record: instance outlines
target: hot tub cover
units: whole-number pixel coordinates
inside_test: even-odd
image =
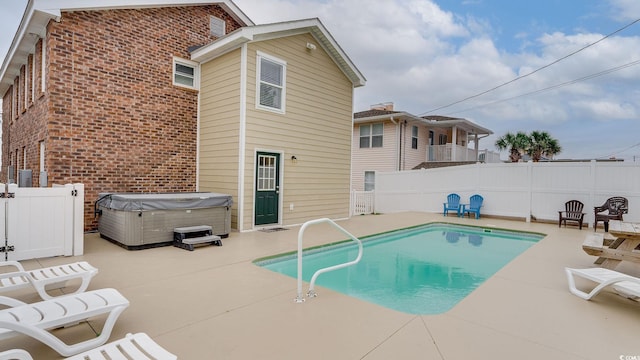
[[[194,192],[190,193],[100,193],[96,205],[115,210],[132,211],[161,210],[184,209],[192,209],[207,208],[223,206],[230,207],[233,203],[231,195],[208,192]]]

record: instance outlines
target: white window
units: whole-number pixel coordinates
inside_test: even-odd
[[[188,87],[186,88],[197,89],[198,87],[198,75],[199,77],[198,68],[199,70],[198,63],[184,59],[174,58],[173,61],[173,84],[177,86]]]
[[[40,77],[41,75],[41,92],[45,92],[45,87],[46,83],[45,81],[46,75],[45,77],[46,65],[46,45],[44,39],[41,40],[42,44],[41,65],[41,72]]]
[[[418,149],[418,127],[416,126],[412,126],[412,149]]]
[[[226,32],[226,28],[225,30],[226,25],[224,20],[220,18],[214,16],[210,16],[210,34],[211,36],[220,37],[224,36]]]
[[[383,146],[383,135],[384,127],[383,123],[379,123],[375,124],[360,125],[360,148],[381,147]]]
[[[29,68],[28,63],[24,66],[25,70],[24,75],[23,81],[24,79],[24,86],[23,91],[24,89],[23,99],[23,103],[24,101],[23,107],[24,109],[28,108],[29,102],[28,104],[29,98]]]
[[[375,190],[375,172],[373,171],[365,171],[364,184],[364,190],[367,191],[371,191]]]
[[[273,110],[281,113],[285,113],[285,97],[286,89],[285,85],[286,77],[286,62],[258,52],[257,63],[257,94],[257,107],[264,109]]]
[[[35,102],[35,98],[36,80],[36,59],[35,55],[33,55],[31,65],[32,65],[31,72],[31,88],[30,101],[31,103]]]

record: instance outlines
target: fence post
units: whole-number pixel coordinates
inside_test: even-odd
[[[533,183],[532,176],[533,163],[531,160],[527,162],[527,178],[528,184],[527,189],[528,193],[527,200],[527,211],[526,222],[529,223],[531,222],[532,204]]]
[[[78,183],[73,185],[74,192],[72,213],[73,219],[73,256],[83,255],[84,247],[84,196],[85,198],[84,184]]]
[[[587,209],[594,209],[595,205],[595,195],[596,183],[597,163],[595,159],[592,159],[590,162],[591,181],[590,182],[589,197],[590,205]],[[593,211],[590,211],[587,216],[587,227],[595,227],[595,215]]]

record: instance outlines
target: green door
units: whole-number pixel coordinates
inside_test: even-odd
[[[258,152],[257,157],[256,172],[255,217],[255,225],[271,224],[278,223],[279,193],[279,163],[280,155],[275,153]]]

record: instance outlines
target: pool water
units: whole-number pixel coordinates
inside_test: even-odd
[[[541,239],[544,235],[444,224],[431,224],[423,226],[396,231],[362,239],[364,248],[362,259],[358,264],[342,269],[322,274],[317,278],[316,285],[402,312],[413,314],[440,314],[449,310],[509,262]],[[303,280],[309,282],[315,271],[322,268],[350,261],[357,257],[358,249],[355,242],[351,242],[305,251],[303,258]],[[297,278],[297,258],[295,254],[256,262],[261,266],[273,271]],[[321,296],[322,289],[316,288],[317,293]]]

